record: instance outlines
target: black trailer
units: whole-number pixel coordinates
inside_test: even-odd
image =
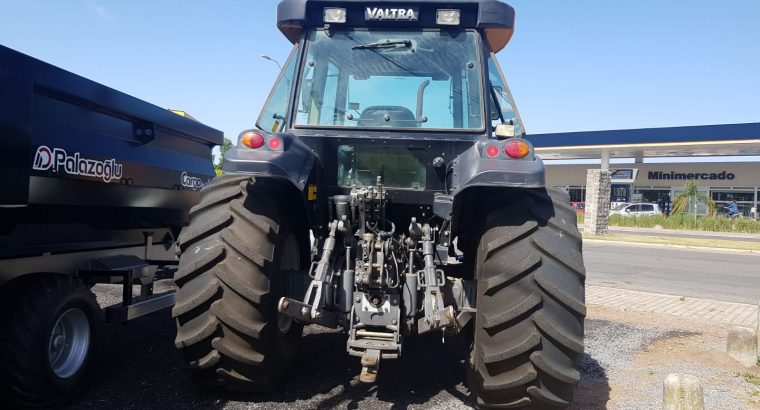
[[[123,302],[104,309],[106,321],[123,322],[173,305],[174,294],[153,295],[153,281],[170,276],[176,268],[175,239],[187,221],[189,209],[199,200],[199,191],[214,175],[210,149],[222,142],[222,132],[2,46],[0,48],[0,170],[5,183],[0,191],[0,402],[7,400],[26,405],[55,405],[75,396],[85,384],[93,360],[94,336],[103,315],[89,287],[100,282],[123,284]],[[133,296],[133,285],[140,285],[140,296]]]

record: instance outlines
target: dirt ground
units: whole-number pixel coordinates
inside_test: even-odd
[[[701,380],[704,388],[706,409],[760,409],[760,368],[756,366],[750,369],[745,368],[725,353],[726,339],[729,327],[725,325],[685,320],[665,315],[645,314],[600,306],[590,305],[586,329],[588,359],[583,362],[583,377],[576,391],[576,399],[572,409],[645,409],[660,408],[662,399],[662,382],[669,373],[683,373],[695,375]]]

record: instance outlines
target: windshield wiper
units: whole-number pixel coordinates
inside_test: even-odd
[[[412,48],[412,41],[407,39],[403,40],[388,40],[356,46],[352,47],[352,50],[363,49],[371,49],[394,48],[397,46],[402,45],[407,48]]]

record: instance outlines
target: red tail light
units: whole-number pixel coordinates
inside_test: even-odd
[[[250,131],[245,133],[241,136],[241,143],[245,146],[249,148],[255,149],[260,148],[264,145],[265,141],[264,136],[260,133],[254,131]]]
[[[278,137],[273,137],[269,139],[268,144],[269,148],[276,151],[280,149],[282,145],[282,140]]]
[[[500,150],[498,146],[496,145],[487,145],[486,148],[486,155],[491,158],[494,158],[498,156]]]
[[[504,151],[506,155],[512,158],[519,159],[526,157],[530,152],[530,148],[526,142],[519,140],[508,141],[504,148]]]

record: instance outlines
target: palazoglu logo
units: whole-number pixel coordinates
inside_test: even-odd
[[[50,148],[46,146],[41,146],[37,149],[33,163],[33,170],[46,171],[51,170],[56,173],[65,173],[71,175],[91,177],[102,179],[104,182],[109,183],[114,180],[120,180],[123,174],[123,165],[116,162],[116,159],[100,160],[85,158],[78,151],[70,155],[63,149],[59,148]]]

